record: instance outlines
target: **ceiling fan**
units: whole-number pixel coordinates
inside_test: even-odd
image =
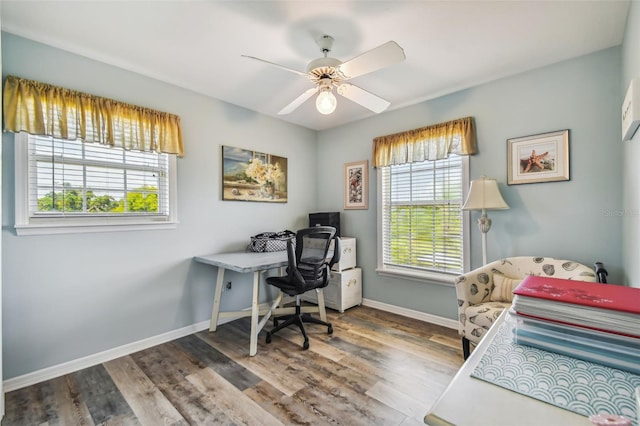
[[[279,111],[278,115],[289,114],[318,92],[316,100],[316,109],[323,114],[331,114],[337,106],[337,101],[332,92],[335,87],[338,94],[374,112],[379,113],[387,109],[390,102],[346,81],[403,61],[405,57],[404,51],[395,41],[390,41],[363,53],[345,62],[327,56],[333,45],[334,38],[328,35],[324,35],[318,40],[318,44],[324,57],[313,60],[307,65],[307,71],[303,72],[248,55],[241,56],[263,62],[308,78],[316,87],[307,90],[289,104]]]

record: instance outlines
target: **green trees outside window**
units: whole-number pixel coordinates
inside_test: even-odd
[[[416,206],[395,206],[391,209],[390,232],[390,264],[404,265],[431,270],[462,270],[463,241],[462,237],[463,227],[459,205],[438,205]],[[413,224],[418,226],[407,226],[407,224]]]
[[[54,192],[53,191],[38,199],[38,212],[66,212],[103,213],[112,213],[159,212],[158,199],[158,188],[151,186],[143,186],[127,193],[126,198],[126,204],[124,198],[117,199],[110,195],[95,195],[93,191],[74,188],[67,184],[65,184],[62,190]]]

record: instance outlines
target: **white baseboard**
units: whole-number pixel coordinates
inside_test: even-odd
[[[82,369],[90,367],[158,345],[204,330],[209,328],[210,321],[208,320],[165,333],[91,355],[64,363],[39,370],[3,381],[4,393],[9,392],[78,371]],[[230,321],[231,319],[221,320],[219,324]]]
[[[161,344],[201,331],[209,328],[210,321],[208,320],[185,327],[101,352],[81,358],[12,378],[3,382],[4,392],[9,392],[49,380],[87,368]],[[417,311],[399,307],[363,298],[363,305],[442,326],[453,329],[457,329],[458,325],[457,321]],[[232,318],[220,320],[219,325],[232,320]]]
[[[458,321],[418,311],[400,307],[372,300],[368,299],[363,299],[363,305],[404,316],[453,329],[458,329]]]

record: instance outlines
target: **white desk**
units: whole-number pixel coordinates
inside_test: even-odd
[[[268,270],[280,268],[288,266],[287,251],[258,253],[250,252],[235,252],[214,254],[193,257],[195,261],[214,266],[218,268],[210,327],[211,332],[215,332],[220,318],[238,318],[251,316],[250,356],[254,356],[257,351],[257,343],[258,335],[272,314],[276,315],[291,314],[295,312],[294,307],[285,308],[281,306],[283,295],[280,291],[277,299],[267,306],[260,306],[259,301],[259,288],[262,274]],[[226,269],[242,273],[253,273],[253,290],[250,310],[220,312],[220,306],[222,290],[224,283],[224,273]],[[318,306],[308,306],[302,308],[302,312],[319,312],[321,320],[326,321],[326,314],[322,289],[318,293]],[[259,315],[263,315],[261,321]]]
[[[572,412],[520,394],[470,376],[471,375],[495,336],[500,324],[504,323],[507,313],[506,309],[487,333],[458,372],[439,399],[424,419],[425,423],[432,426],[455,425],[459,426],[470,425],[490,425],[494,426],[507,425],[529,426],[552,425],[593,426],[588,418]]]

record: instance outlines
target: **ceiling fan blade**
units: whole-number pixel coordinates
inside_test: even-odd
[[[403,50],[394,40],[363,53],[356,57],[343,63],[338,67],[341,73],[348,79],[356,77],[382,69],[382,68],[402,62],[406,58]]]
[[[244,55],[240,55],[243,57],[251,59],[265,63],[285,70],[296,74],[301,75],[306,77],[308,73],[304,72],[303,72],[290,68],[271,62],[258,58],[252,56]]]
[[[390,102],[354,85],[348,83],[345,83],[338,85],[337,93],[346,98],[376,113],[382,112],[390,106]]]
[[[290,113],[296,109],[317,92],[318,87],[309,89],[302,94],[297,98],[277,113],[279,115],[285,115]]]

